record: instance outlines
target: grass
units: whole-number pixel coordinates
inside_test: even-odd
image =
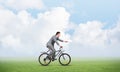
[[[42,66],[36,61],[0,61],[0,72],[120,72],[120,61],[72,61],[70,65],[68,66],[61,66],[58,62],[58,61],[53,62],[48,66]]]

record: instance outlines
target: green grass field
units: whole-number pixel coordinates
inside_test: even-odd
[[[61,66],[58,62],[58,61],[53,62],[48,66],[42,66],[36,61],[0,61],[0,72],[120,72],[120,61],[72,61],[70,65],[68,66]]]

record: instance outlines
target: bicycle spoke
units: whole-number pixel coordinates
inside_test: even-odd
[[[51,61],[48,57],[48,54],[44,54],[44,53],[40,55],[38,61],[39,59],[39,62],[40,64],[45,66],[49,64]]]
[[[71,57],[67,54],[66,53],[62,54],[59,58],[59,61],[61,65],[68,65],[71,61]]]
[[[65,61],[65,59],[64,54],[63,56],[62,56]]]

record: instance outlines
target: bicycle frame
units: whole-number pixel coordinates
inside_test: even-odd
[[[60,49],[56,51],[55,57],[57,57],[58,55],[58,57],[65,51],[62,51],[61,47]]]
[[[58,48],[60,49],[55,52],[55,57],[59,56],[58,57],[64,52],[62,49],[62,48]],[[50,49],[46,52],[42,52],[40,53],[45,53],[49,54],[49,53],[51,50]]]

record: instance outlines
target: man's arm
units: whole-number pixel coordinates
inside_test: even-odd
[[[59,41],[64,42],[64,41],[58,38]]]
[[[69,41],[65,41],[58,38],[58,40],[62,42],[66,42],[67,43]]]
[[[55,37],[53,37],[54,40],[57,45],[60,46],[58,42],[57,43],[57,38]]]

